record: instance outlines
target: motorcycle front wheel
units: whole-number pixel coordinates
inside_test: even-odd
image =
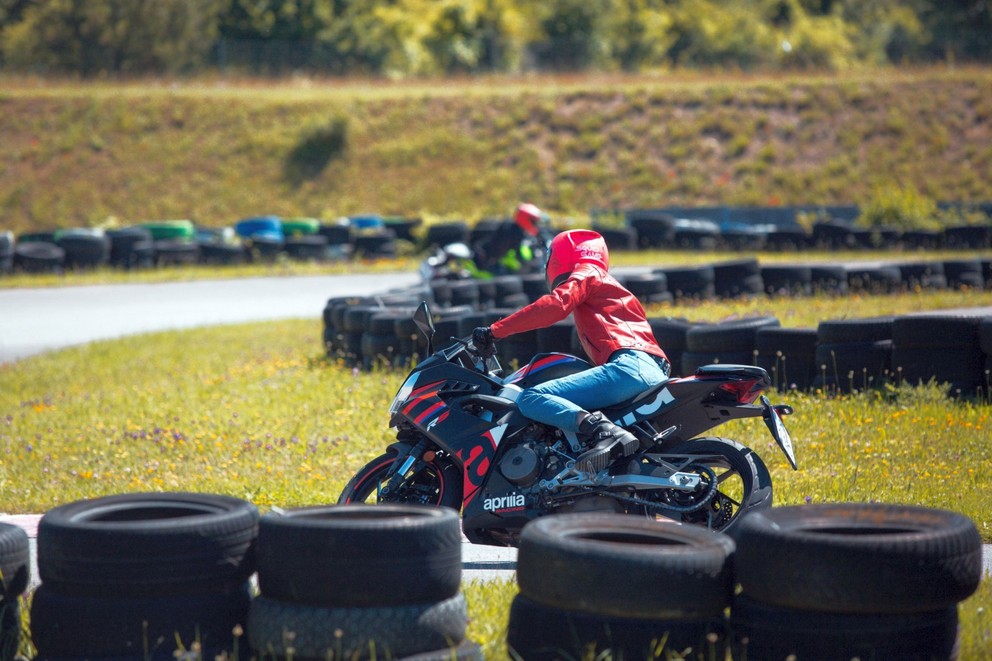
[[[383,497],[382,489],[388,483],[390,470],[398,455],[397,451],[390,450],[367,464],[348,482],[338,499],[338,504],[359,503],[377,504],[382,503],[408,503],[461,509],[462,489],[460,470],[454,464],[437,460],[430,462],[420,471],[408,476],[393,493]]]
[[[769,472],[760,457],[749,448],[733,440],[719,437],[705,437],[691,440],[676,446],[665,452],[675,455],[698,455],[701,459],[697,462],[713,470],[717,481],[717,489],[711,500],[702,508],[680,514],[679,520],[683,523],[701,526],[716,531],[727,533],[733,530],[746,512],[753,510],[770,508],[772,504],[772,487]]]

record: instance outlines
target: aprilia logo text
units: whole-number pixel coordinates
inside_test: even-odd
[[[523,508],[525,505],[525,497],[521,494],[508,494],[510,495],[492,498],[486,498],[483,503],[484,510],[492,512],[500,511],[515,508]]]

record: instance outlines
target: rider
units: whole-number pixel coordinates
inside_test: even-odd
[[[545,269],[550,293],[488,327],[477,327],[473,333],[473,343],[485,353],[494,351],[495,341],[514,334],[549,326],[572,313],[581,345],[596,366],[588,370],[545,382],[522,391],[517,401],[521,413],[531,419],[576,433],[580,441],[590,447],[576,459],[576,468],[589,472],[599,472],[615,458],[632,455],[640,444],[631,433],[614,424],[600,412],[589,410],[619,403],[665,380],[670,372],[670,365],[664,352],[657,344],[641,303],[609,273],[608,249],[602,236],[593,230],[575,229],[558,234],[551,242]]]
[[[532,243],[538,240],[544,229],[543,215],[539,208],[532,204],[526,203],[520,205],[515,212],[513,220],[501,222],[494,231],[474,248],[476,266],[482,271],[493,273],[512,273],[521,272],[535,257]]]

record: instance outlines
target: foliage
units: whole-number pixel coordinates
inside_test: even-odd
[[[992,17],[986,1],[890,0],[754,0],[743,4],[734,0],[551,0],[537,4],[522,0],[397,0],[387,3],[368,0],[81,0],[0,0],[0,30],[4,35],[6,66],[20,70],[43,69],[91,76],[104,73],[173,72],[212,65],[244,68],[258,74],[303,69],[341,74],[364,73],[379,76],[398,76],[520,71],[531,68],[572,71],[594,69],[634,71],[679,66],[739,69],[845,68],[912,61],[988,61],[992,56]]]
[[[71,72],[90,77],[101,73],[182,72],[203,65],[217,33],[217,15],[221,0],[51,0],[19,6],[17,14],[20,20],[0,25],[0,42],[3,52],[3,60],[8,66],[45,72]]]
[[[880,227],[896,228],[902,230],[936,230],[941,228],[938,219],[936,202],[912,187],[886,187],[880,186],[875,189],[874,194],[862,211],[856,222],[860,226],[869,228]]]

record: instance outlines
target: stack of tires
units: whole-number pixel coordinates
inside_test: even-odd
[[[0,524],[0,659],[7,661],[14,659],[21,644],[21,623],[20,598],[30,583],[30,550],[28,537],[24,530],[17,526],[8,524]]]
[[[41,584],[34,593],[31,608],[31,632],[38,660],[98,658],[173,660],[178,646],[188,651],[197,644],[204,659],[236,648],[235,631],[244,628],[251,599],[249,579],[254,571],[254,551],[259,516],[255,506],[245,501],[226,496],[204,494],[154,493],[117,495],[75,502],[49,510],[38,523],[37,558]]]
[[[260,521],[258,541],[258,582],[261,595],[251,603],[247,630],[250,643],[258,658],[310,660],[341,659],[482,660],[480,647],[465,637],[468,619],[466,602],[460,591],[461,571],[461,540],[458,514],[450,509],[408,505],[355,505],[304,508],[268,513]]]
[[[982,320],[979,324],[979,345],[984,354],[984,361],[985,387],[987,392],[992,391],[992,360],[992,316]]]
[[[755,339],[756,353],[756,364],[766,370],[772,378],[772,383],[780,390],[795,390],[806,391],[811,388],[817,375],[816,350],[818,338],[818,329],[796,328],[784,328],[768,326],[758,328]]]
[[[0,231],[0,275],[9,274],[13,269],[14,243],[14,237],[12,232],[8,231]]]
[[[285,237],[281,218],[270,215],[242,219],[235,224],[234,228],[236,233],[242,240],[247,253],[251,261],[269,262],[274,260],[283,249],[285,242]]]
[[[728,640],[723,614],[730,603],[734,587],[732,560],[734,542],[728,536],[696,527],[669,525],[652,520],[607,513],[574,513],[541,518],[530,523],[522,530],[517,561],[518,596],[512,601],[506,640],[510,657],[532,661],[598,658],[625,659],[682,658],[725,658]]]
[[[892,337],[893,342],[892,367],[897,380],[914,385],[931,381],[949,384],[950,393],[971,395],[986,385],[984,353],[980,345],[979,326],[984,317],[975,315],[921,314],[897,317],[893,320]]]
[[[674,267],[657,269],[653,272],[665,275],[668,289],[676,300],[708,300],[715,297],[715,274],[712,266],[704,265],[703,266],[681,267]]]
[[[189,220],[167,220],[147,222],[140,226],[150,231],[153,241],[155,258],[158,265],[167,266],[187,265],[196,263],[199,259],[199,247],[195,240],[196,231],[193,223]]]
[[[55,233],[55,242],[65,252],[64,265],[67,269],[87,269],[99,267],[108,263],[110,251],[110,240],[102,229],[89,229],[78,228],[61,230]]]
[[[13,262],[14,268],[25,273],[57,273],[62,271],[65,259],[65,251],[55,243],[54,233],[44,232],[18,236],[14,247]]]
[[[733,633],[734,658],[758,661],[789,659],[898,659],[902,661],[927,661],[957,659],[957,604],[976,591],[982,576],[981,538],[973,523],[965,516],[944,510],[888,504],[828,504],[775,508],[746,515],[736,533],[735,576],[742,590],[733,599],[730,622]]]
[[[713,264],[715,293],[718,298],[731,299],[758,295],[764,291],[762,272],[757,259],[753,258],[747,258]]]
[[[866,389],[877,386],[889,379],[892,372],[893,317],[880,317],[876,318],[832,320],[823,321],[818,325],[815,357],[818,373],[813,384],[814,388],[847,392]]]
[[[718,324],[697,325],[689,329],[686,334],[686,349],[681,358],[681,374],[686,375],[694,374],[700,366],[714,363],[755,365],[757,344],[756,340],[758,330],[763,328],[780,327],[778,318],[767,316],[753,318],[730,321]]]

